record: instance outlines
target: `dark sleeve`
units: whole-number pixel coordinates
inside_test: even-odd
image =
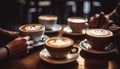
[[[110,19],[114,21],[116,25],[120,26],[120,0],[117,6],[109,15],[110,15]]]
[[[116,12],[120,15],[120,0],[116,8]]]

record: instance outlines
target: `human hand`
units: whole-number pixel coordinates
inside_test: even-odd
[[[100,14],[95,14],[95,16],[92,16],[89,21],[89,27],[92,28],[99,28],[103,26],[106,22],[108,18],[107,15],[104,14],[104,12],[100,12]]]
[[[26,52],[29,50],[26,48],[34,43],[33,41],[29,41],[30,37],[28,36],[25,37],[19,37],[8,43],[7,46],[10,52],[10,56],[13,57],[20,57],[25,56],[29,53]]]

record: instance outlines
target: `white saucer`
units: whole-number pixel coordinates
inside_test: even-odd
[[[45,33],[49,33],[56,32],[60,31],[62,28],[62,26],[58,24],[57,24],[54,26],[53,27],[51,30],[46,30]]]
[[[111,43],[107,46],[106,47],[104,50],[105,51],[100,51],[92,49],[90,44],[88,42],[86,38],[85,40],[81,41],[79,45],[81,48],[82,49],[88,52],[96,54],[106,54],[114,52],[117,52],[116,47],[113,43]]]
[[[44,35],[42,39],[43,40],[41,40],[38,42],[32,45],[35,46],[33,47],[44,45],[44,41],[49,38],[47,35]]]
[[[45,49],[41,50],[41,52],[39,54],[40,58],[45,61],[49,63],[56,64],[64,64],[69,63],[74,61],[79,57],[79,53],[69,54],[64,58],[62,59],[56,59],[52,58],[52,56],[48,53],[47,49],[43,48]]]
[[[63,28],[63,32],[64,32],[71,35],[81,35],[85,34],[85,31],[84,31],[81,33],[73,33],[71,28],[68,26],[67,26]]]

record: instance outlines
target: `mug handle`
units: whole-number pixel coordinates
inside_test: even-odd
[[[79,50],[79,46],[75,46],[73,45],[70,52],[72,54],[77,53]]]

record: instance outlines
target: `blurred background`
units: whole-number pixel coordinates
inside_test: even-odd
[[[118,0],[2,0],[0,5],[0,27],[7,29],[12,30],[18,31],[18,27],[21,25],[31,23],[39,23],[38,17],[39,15],[48,14],[53,14],[58,16],[58,22],[56,23],[61,24],[67,24],[67,21],[66,21],[68,17],[75,16],[85,17],[89,19],[92,16],[96,13],[98,13],[102,11],[106,14],[110,13],[116,6],[118,2]]]

